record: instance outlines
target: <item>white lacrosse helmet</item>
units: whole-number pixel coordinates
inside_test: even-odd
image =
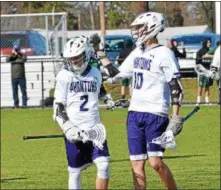
[[[66,59],[70,70],[74,72],[77,75],[79,75],[83,73],[83,72],[86,68],[90,59],[91,49],[90,43],[89,45],[87,42],[86,37],[78,36],[80,37],[75,37],[67,42],[64,47],[63,56]]]
[[[165,27],[165,18],[162,14],[154,12],[145,12],[136,17],[134,21],[132,22],[131,27],[131,32],[132,36],[136,41],[136,45],[138,46],[144,43],[154,37],[160,32],[164,32],[163,31]]]

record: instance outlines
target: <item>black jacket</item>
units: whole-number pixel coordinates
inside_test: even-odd
[[[186,58],[186,52],[184,47],[183,49],[183,53],[179,52],[178,48],[176,46],[175,47],[171,41],[172,46],[171,49],[174,53],[176,58]]]
[[[28,58],[24,55],[20,53],[16,54],[18,55],[14,54],[10,55],[12,56],[7,57],[6,61],[9,62],[11,62],[11,76],[13,79],[16,78],[25,78],[25,65],[24,65],[27,59]]]
[[[196,64],[202,64],[205,68],[209,69],[210,68],[211,60],[212,59],[203,59],[202,56],[206,54],[209,50],[208,46],[207,48],[207,43],[208,39],[207,39],[203,41],[203,45],[201,49],[197,52],[196,59]]]

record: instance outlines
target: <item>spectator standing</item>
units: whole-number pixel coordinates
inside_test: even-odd
[[[214,55],[215,52],[218,47],[219,47],[221,42],[219,41],[217,41],[216,46],[217,47],[209,49],[209,51],[202,57],[205,58],[209,58],[213,59]]]
[[[18,87],[19,85],[22,93],[22,108],[26,108],[27,106],[27,97],[26,86],[25,67],[25,63],[27,59],[27,57],[20,52],[20,47],[16,45],[13,48],[12,53],[6,60],[7,62],[11,62],[11,77],[13,96],[14,104],[14,108],[19,108],[19,102],[18,91]]]
[[[208,104],[209,104],[209,98],[210,92],[209,87],[212,86],[212,79],[208,78],[209,77],[199,75],[198,78],[199,84],[197,94],[197,106],[200,105],[201,101],[202,91],[203,93],[203,88],[205,88],[205,103]],[[210,40],[209,39],[205,39],[203,42],[203,46],[202,47],[197,53],[196,60],[196,64],[200,64],[206,68],[206,69],[210,69],[211,59],[205,59],[203,56],[209,51],[211,44]]]
[[[221,42],[219,41],[217,41],[216,46],[216,47],[210,49],[203,57],[205,59],[211,59],[212,60],[214,56],[216,50],[220,45]],[[211,64],[211,70],[217,71],[217,68],[214,68]],[[217,80],[217,84],[219,87],[219,80]]]
[[[186,58],[186,52],[184,47],[184,43],[182,42],[181,41],[181,46],[183,50],[183,53],[180,52],[177,47],[178,47],[178,42],[177,41],[173,39],[172,41],[171,39],[171,49],[174,53],[176,58]]]
[[[118,64],[121,65],[122,63],[132,51],[133,49],[133,44],[131,40],[125,40],[125,48],[120,52],[118,60]],[[126,95],[127,94],[125,93],[129,91],[130,80],[128,79],[124,79],[123,81],[122,79],[121,88],[121,94],[120,99],[125,99]]]

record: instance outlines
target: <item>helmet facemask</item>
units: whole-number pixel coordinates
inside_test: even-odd
[[[87,66],[90,59],[91,51],[92,51],[91,47],[84,38],[80,37],[76,37],[70,40],[65,44],[63,56],[65,58],[68,65],[67,69],[71,71],[76,75],[79,75],[83,73]]]
[[[72,71],[76,74],[79,74],[86,68],[87,64],[86,54],[85,51],[80,54],[80,55],[73,57],[68,58],[68,62],[71,67]]]
[[[136,41],[136,46],[138,46],[145,43],[149,40],[156,37],[160,31],[161,32],[162,32],[165,26],[165,17],[162,15],[158,13],[152,12],[148,12],[140,15],[135,19],[131,25],[131,32],[132,36]]]
[[[131,26],[131,32],[132,36],[135,40],[136,41],[140,44],[143,43],[149,39],[150,39],[149,35],[154,29],[153,27],[153,29],[148,31],[148,24],[139,24],[141,25],[137,25]]]

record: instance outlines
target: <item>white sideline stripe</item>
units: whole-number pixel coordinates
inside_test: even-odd
[[[189,107],[196,106],[196,104],[192,103],[191,104],[187,103],[186,104],[182,104],[182,107]],[[204,104],[200,104],[200,106],[221,106],[215,103],[211,103],[211,105]],[[107,104],[100,104],[99,107],[102,108],[106,108],[107,106]],[[123,107],[116,107],[113,109],[123,109]]]
[[[9,110],[13,108],[13,100],[11,99],[10,101],[11,103],[7,105],[2,106],[1,104],[1,109],[7,109]],[[30,105],[31,110],[32,109],[35,108],[33,109],[38,109],[38,108],[42,109],[40,105],[38,104],[34,104],[36,105]],[[183,104],[182,107],[191,107],[196,106],[196,104]],[[221,106],[219,105],[214,103],[214,104],[209,105],[203,104],[199,105],[202,106],[213,106],[211,107],[217,106]],[[106,108],[107,106],[106,104],[103,104],[99,105],[99,108]],[[114,108],[117,109],[126,109],[127,111],[127,108],[119,107]],[[51,107],[44,107],[44,109],[52,109],[52,105]],[[40,98],[37,100],[35,101],[39,101],[41,100]],[[29,105],[28,106],[29,108]]]

